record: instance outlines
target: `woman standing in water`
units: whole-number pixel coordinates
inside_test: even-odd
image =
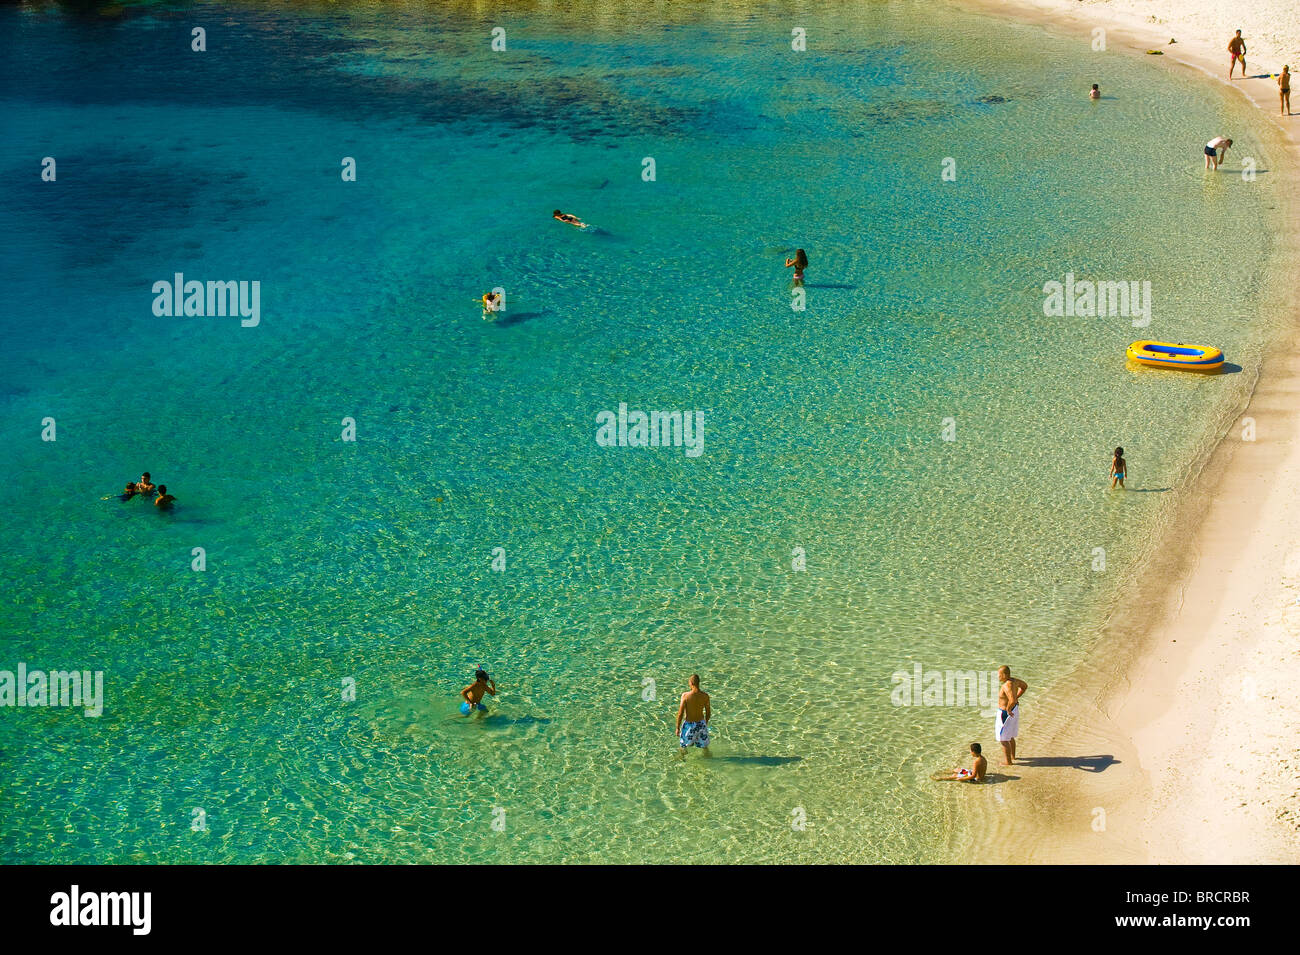
[[[804,271],[809,263],[804,249],[798,248],[793,258],[787,258],[785,262],[785,267],[794,267],[794,271],[793,278],[795,286],[803,286]]]

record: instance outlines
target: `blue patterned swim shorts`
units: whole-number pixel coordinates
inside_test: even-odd
[[[683,749],[693,745],[702,748],[707,748],[710,742],[707,723],[703,721],[696,722],[684,722],[681,728],[680,739],[680,745]]]

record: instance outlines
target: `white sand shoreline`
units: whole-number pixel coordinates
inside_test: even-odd
[[[1284,296],[1298,279],[1292,257],[1278,252],[1275,305],[1291,314],[1291,331],[1264,362],[1246,411],[1214,451],[1171,525],[1191,533],[1170,532],[1157,555],[1117,608],[1098,646],[1068,684],[1037,705],[1020,746],[1027,761],[994,810],[972,820],[983,833],[978,861],[1059,863],[1300,863],[1300,701],[1290,689],[1300,683],[1300,359],[1295,303]],[[1247,39],[1249,76],[1278,72],[1283,61],[1300,70],[1300,16],[1284,0],[1009,0],[958,0],[965,6],[1085,36],[1104,27],[1108,49],[1133,53],[1159,48],[1166,54],[1150,60],[1173,69],[1195,69],[1222,83],[1227,81],[1227,40],[1238,27]],[[1232,84],[1271,118],[1275,171],[1282,177],[1287,227],[1278,249],[1296,249],[1300,187],[1300,116],[1280,117],[1274,79],[1237,79]],[[1254,441],[1243,440],[1243,419],[1254,419]]]

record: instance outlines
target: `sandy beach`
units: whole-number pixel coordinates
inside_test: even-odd
[[[1252,397],[1184,495],[1158,554],[1118,607],[1087,663],[1069,680],[1037,698],[1020,747],[1025,764],[1012,771],[1019,779],[978,822],[988,837],[979,861],[1064,863],[1284,863],[1300,861],[1300,705],[1291,689],[1300,679],[1300,503],[1295,492],[1300,476],[1300,341],[1291,330],[1258,369]],[[1289,210],[1298,209],[1300,115],[1280,118],[1275,80],[1261,75],[1300,62],[1300,28],[1293,5],[1276,0],[1199,4],[1186,0],[1036,0],[976,3],[970,4],[1043,27],[1087,35],[1104,27],[1109,50],[1136,56],[1160,48],[1151,61],[1173,70],[1199,70],[1215,82],[1227,83],[1227,41],[1236,28],[1248,39],[1250,77],[1231,86],[1257,103],[1261,120],[1251,132],[1268,144]],[[1297,217],[1289,212],[1290,229],[1275,248],[1274,306],[1294,313],[1294,255]]]

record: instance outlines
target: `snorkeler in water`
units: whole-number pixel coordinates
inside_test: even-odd
[[[496,695],[495,683],[487,672],[481,668],[475,671],[475,682],[464,688],[461,692],[463,701],[459,708],[462,714],[469,715],[476,710],[485,712],[488,708],[482,702],[485,694]]]

